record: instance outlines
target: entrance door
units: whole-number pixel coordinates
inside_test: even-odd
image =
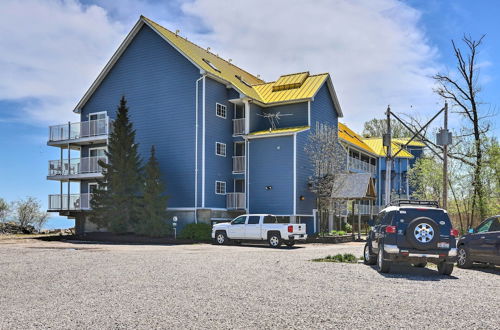
[[[245,191],[245,180],[243,179],[235,179],[234,182],[234,192],[240,193],[244,193]]]
[[[106,120],[107,113],[105,112],[100,112],[98,113],[93,113],[89,114],[89,136],[93,136],[106,134]]]

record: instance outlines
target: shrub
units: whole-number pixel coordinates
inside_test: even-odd
[[[321,262],[334,262],[353,263],[357,263],[358,258],[352,254],[348,253],[343,253],[345,254],[338,254],[333,256],[329,255],[324,258],[313,259],[312,261]]]
[[[337,235],[342,236],[348,234],[344,231],[337,231]]]
[[[337,231],[336,230],[332,230],[332,232],[331,230],[329,234],[332,236],[333,236],[337,235]]]
[[[348,223],[345,223],[343,226],[343,230],[346,232],[350,232],[348,233],[352,232],[352,225]]]
[[[202,223],[195,224],[193,223],[185,226],[181,232],[179,236],[179,238],[186,239],[201,240],[203,241],[212,239],[211,238],[211,236],[212,226],[208,224]]]

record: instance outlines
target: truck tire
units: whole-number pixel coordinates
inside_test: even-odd
[[[452,272],[454,267],[454,264],[443,261],[437,264],[438,272],[441,275],[451,275]]]
[[[467,250],[464,246],[460,246],[458,250],[457,260],[457,264],[459,268],[471,268],[473,264],[473,262],[470,258],[469,252]]]
[[[377,268],[380,273],[387,273],[390,271],[391,265],[391,261],[387,260],[384,259],[384,249],[383,245],[379,245],[379,250],[377,258]]]
[[[279,248],[282,244],[282,240],[280,234],[276,232],[272,232],[268,234],[268,242],[270,247],[275,248]]]
[[[364,259],[364,264],[369,265],[375,265],[377,262],[377,256],[373,254],[373,250],[372,252],[370,241],[365,244],[364,251],[364,255],[363,253]]]
[[[406,237],[409,243],[415,248],[421,250],[437,249],[437,241],[440,236],[439,227],[435,221],[427,217],[418,217],[411,221],[408,226],[406,230]]]
[[[218,245],[223,245],[228,243],[228,239],[226,234],[227,233],[223,231],[219,231],[215,233],[215,236],[214,243]]]

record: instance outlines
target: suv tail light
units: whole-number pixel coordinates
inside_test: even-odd
[[[396,233],[396,226],[388,226],[385,228],[385,232],[388,233]]]
[[[294,226],[290,225],[288,227],[288,232],[291,233],[293,232],[293,227]]]
[[[450,235],[456,237],[460,236],[459,235],[459,231],[456,229],[451,229],[450,231]]]

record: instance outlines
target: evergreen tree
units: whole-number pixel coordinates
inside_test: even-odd
[[[151,155],[145,167],[145,174],[143,191],[144,191],[142,203],[141,218],[136,228],[136,233],[154,237],[159,237],[168,235],[171,231],[170,225],[167,224],[167,214],[166,210],[168,197],[163,195],[165,187],[161,179],[161,174],[158,162],[155,153],[155,147],[151,146]]]
[[[135,131],[128,117],[128,109],[126,105],[126,100],[123,95],[117,110],[115,122],[113,124],[113,130],[110,135],[107,152],[108,162],[106,163],[100,161],[99,165],[103,167],[104,179],[100,180],[98,189],[94,193],[91,202],[92,210],[91,215],[92,221],[96,223],[99,227],[105,227],[109,230],[116,233],[124,233],[129,231],[135,227],[138,221],[140,214],[140,197],[142,185],[141,168],[141,161],[137,151],[138,146],[135,142]]]

